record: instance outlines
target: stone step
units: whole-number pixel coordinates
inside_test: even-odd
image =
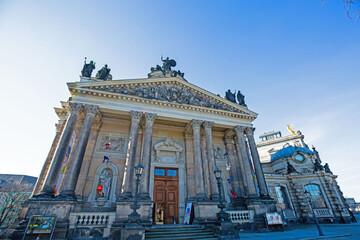
[[[145,239],[158,240],[170,239],[183,240],[205,239],[214,240],[219,238],[211,231],[203,226],[195,225],[161,225],[159,226],[154,226],[149,229],[146,229],[145,234]]]
[[[179,237],[184,236],[182,237],[195,236],[212,236],[213,234],[213,232],[209,231],[211,232],[200,232],[184,233],[186,232],[180,233],[172,233],[174,232],[163,234],[165,233],[158,233],[150,234],[150,235],[146,233],[146,236],[149,237],[159,237],[168,236],[175,237]]]
[[[178,232],[198,232],[211,231],[205,228],[195,228],[183,229],[179,229],[175,228],[173,229],[152,229],[146,230],[146,232],[151,233],[161,233]]]

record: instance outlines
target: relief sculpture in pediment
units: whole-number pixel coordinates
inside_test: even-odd
[[[209,98],[202,95],[190,89],[175,83],[171,85],[164,85],[158,84],[154,86],[131,86],[125,85],[118,87],[110,86],[112,87],[97,87],[96,90],[104,91],[122,94],[135,96],[143,98],[160,100],[161,101],[175,102],[181,104],[186,104],[204,107],[224,110],[228,111],[237,112],[237,111],[214,99]]]

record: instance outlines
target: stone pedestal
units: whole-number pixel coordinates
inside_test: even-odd
[[[121,235],[120,239],[123,240],[144,240],[145,238],[145,230],[141,225],[139,226],[127,226],[123,229],[121,231]]]
[[[141,207],[137,211],[140,215],[140,221],[146,225],[151,224],[152,218],[153,202],[151,201],[138,201],[138,205]],[[116,203],[116,219],[121,222],[126,223],[128,219],[128,215],[133,211],[130,207],[133,203],[133,201],[119,201],[117,202]]]
[[[213,228],[213,230],[219,237],[219,239],[229,240],[232,239],[239,239],[239,237],[236,231],[236,226],[231,222],[221,222],[220,224],[216,224]]]
[[[248,210],[253,210],[255,214],[254,213],[254,218],[253,229],[255,230],[259,230],[266,229],[266,225],[264,215],[266,213],[272,212],[276,212],[276,201],[270,198],[266,199],[255,198],[253,199],[248,199],[245,201]]]
[[[217,215],[216,215],[220,210],[217,205],[218,205],[218,202],[212,201],[204,201],[202,202],[195,202],[193,203],[194,209],[194,224],[202,224],[215,223],[217,219]]]

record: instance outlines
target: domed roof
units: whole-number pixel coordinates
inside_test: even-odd
[[[274,154],[271,157],[271,161],[274,161],[278,159],[284,158],[290,156],[291,156],[297,151],[299,151],[303,153],[310,154],[314,154],[316,153],[307,148],[299,147],[296,148],[292,146],[288,146],[278,151]]]

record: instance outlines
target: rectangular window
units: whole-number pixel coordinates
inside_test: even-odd
[[[155,176],[165,176],[165,169],[161,169],[157,168],[155,170]]]
[[[176,177],[177,175],[177,170],[172,169],[168,169],[167,172],[167,176],[169,176]]]

